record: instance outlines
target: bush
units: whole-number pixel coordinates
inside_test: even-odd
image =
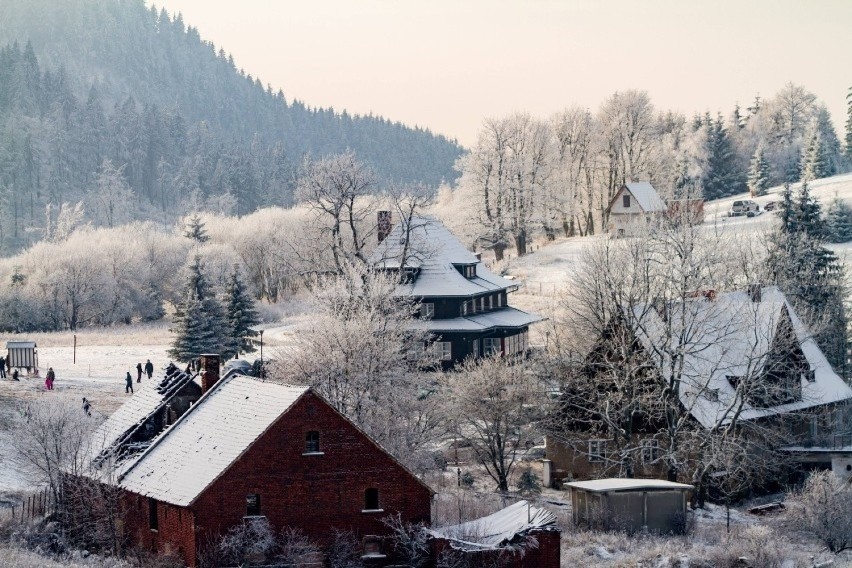
[[[519,491],[523,494],[536,494],[542,492],[542,487],[538,476],[530,470],[526,470],[521,475],[517,484]]]
[[[811,474],[800,491],[795,492],[788,496],[788,501],[792,504],[791,517],[799,523],[800,528],[818,538],[831,552],[836,553],[852,548],[852,516],[849,512],[849,504],[852,499],[852,490],[831,471],[819,471]]]
[[[469,471],[462,474],[460,479],[462,486],[470,488],[474,485],[475,479],[473,475]]]

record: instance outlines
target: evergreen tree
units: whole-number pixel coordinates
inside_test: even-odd
[[[249,338],[258,334],[251,327],[257,325],[260,320],[254,305],[254,301],[248,293],[235,266],[227,285],[224,301],[229,334],[228,347],[225,353],[228,358],[237,356],[241,353],[249,353],[255,351],[254,346]]]
[[[843,243],[852,240],[852,208],[846,202],[835,197],[827,210],[825,226],[826,226],[827,240],[833,243]]]
[[[848,159],[852,161],[852,87],[850,87],[849,92],[846,97],[848,102],[845,141],[845,152]]]
[[[202,269],[200,257],[196,256],[194,263],[190,266],[181,301],[177,305],[171,330],[175,336],[169,356],[183,362],[206,353],[215,353],[220,354],[226,351],[228,334],[227,325],[221,305],[215,297]]]
[[[751,196],[756,196],[765,195],[767,189],[769,185],[769,164],[766,159],[763,145],[761,142],[756,149],[751,161],[747,184],[750,192]]]
[[[713,199],[742,192],[744,188],[745,176],[740,170],[728,133],[724,126],[722,118],[720,114],[714,122],[709,116],[705,120],[708,129],[707,144],[708,155],[706,168],[703,181],[705,199]]]
[[[808,136],[806,145],[802,148],[801,173],[801,179],[804,183],[825,177],[828,166],[825,161],[825,152],[822,146],[822,140],[819,130],[814,126],[811,130]]]
[[[205,226],[198,214],[194,214],[189,220],[184,235],[188,238],[192,239],[200,243],[204,243],[208,241],[209,237],[206,232]]]
[[[842,275],[842,268],[836,255],[823,246],[825,237],[820,214],[820,205],[810,194],[808,186],[805,181],[794,200],[788,185],[785,190],[781,214],[782,223],[770,239],[768,266],[773,279],[814,334],[814,338],[834,368],[846,376],[846,366],[847,325],[844,305],[844,289]]]

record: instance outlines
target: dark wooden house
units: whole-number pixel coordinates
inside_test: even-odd
[[[381,241],[370,258],[371,265],[400,274],[401,283],[397,293],[421,302],[416,326],[431,333],[433,340],[425,347],[435,350],[434,355],[446,368],[471,357],[477,358],[499,354],[510,356],[524,354],[529,348],[529,326],[543,318],[508,306],[509,293],[517,289],[517,284],[491,272],[476,254],[470,252],[439,220],[425,217],[412,219],[410,223],[399,223],[386,233],[380,230]],[[388,220],[380,214],[380,226],[387,226]]]

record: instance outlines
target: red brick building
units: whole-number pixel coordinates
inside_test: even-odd
[[[173,372],[175,387],[164,390],[171,396],[148,395],[149,402],[112,416],[95,434],[105,441],[93,459],[96,463],[109,453],[118,457],[113,482],[124,490],[125,519],[123,528],[131,543],[154,552],[179,554],[189,566],[197,566],[200,550],[250,517],[266,517],[273,528],[295,527],[320,544],[328,543],[333,529],[351,531],[358,537],[388,534],[380,518],[399,513],[405,522],[430,522],[432,490],[308,387],[286,385],[240,375],[227,375],[218,381],[218,357],[202,357],[201,396],[177,419],[170,402],[179,391],[186,397],[189,381]],[[140,431],[154,434],[148,440]]]

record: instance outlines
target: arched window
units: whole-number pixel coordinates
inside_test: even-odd
[[[365,490],[364,499],[364,510],[380,510],[379,501],[379,492],[377,488],[369,488]]]
[[[305,453],[316,453],[320,452],[320,440],[318,431],[308,431],[306,434],[306,440]]]

